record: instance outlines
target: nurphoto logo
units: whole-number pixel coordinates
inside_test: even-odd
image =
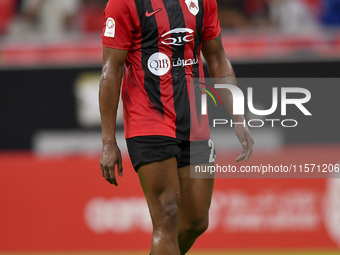
[[[215,89],[226,89],[230,91],[233,99],[233,115],[245,115],[245,98],[244,94],[240,88],[234,85],[228,84],[215,84],[214,87],[208,85],[204,83],[199,83],[206,86],[206,89],[200,88],[202,92],[201,97],[201,115],[207,115],[207,95],[209,95],[217,107],[216,96],[222,106],[222,100]],[[281,90],[280,104],[281,108],[281,116],[287,116],[287,105],[294,105],[306,116],[312,116],[311,112],[303,105],[311,100],[311,92],[305,88],[293,87],[282,87]],[[213,127],[220,125],[225,125],[229,124],[231,127],[237,124],[247,125],[250,127],[255,127],[259,128],[264,126],[266,122],[270,123],[273,128],[278,121],[282,127],[295,127],[298,125],[298,121],[294,119],[273,119],[267,118],[265,119],[255,119],[245,120],[239,123],[233,122],[233,120],[221,119],[213,119]],[[247,104],[249,112],[258,116],[268,116],[274,113],[278,108],[279,103],[278,88],[273,86],[272,91],[272,104],[269,109],[261,110],[255,108],[253,100],[253,88],[248,86],[247,93]],[[289,94],[293,94],[291,93],[304,95],[302,98],[289,98]],[[208,89],[212,91],[211,93]]]

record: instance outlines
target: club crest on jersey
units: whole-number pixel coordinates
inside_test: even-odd
[[[186,3],[190,12],[195,16],[199,13],[199,7],[198,0],[185,0]]]
[[[106,22],[106,26],[104,36],[109,37],[113,37],[111,38],[115,37],[115,26],[116,28],[115,20],[113,18],[109,17]]]

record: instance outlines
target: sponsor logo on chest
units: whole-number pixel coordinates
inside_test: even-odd
[[[166,74],[170,70],[171,66],[170,59],[166,54],[159,52],[157,52],[150,56],[148,60],[148,68],[150,71],[152,73],[157,76],[162,76]]]
[[[156,52],[150,56],[147,63],[149,71],[153,74],[157,76],[162,76],[168,73],[171,68],[176,67],[174,68],[179,67],[183,68],[187,66],[190,66],[197,65],[199,61],[198,56],[195,56],[192,60],[191,58],[187,59],[180,59],[182,58],[175,59],[171,62],[170,58],[165,54],[160,52]]]
[[[183,46],[183,45],[194,40],[194,30],[187,28],[177,28],[164,33],[161,37],[161,43],[165,45]],[[163,38],[169,35],[171,35],[171,37],[169,38]]]

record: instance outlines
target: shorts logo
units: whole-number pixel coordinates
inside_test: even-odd
[[[115,20],[113,18],[109,17],[106,22],[106,26],[104,36],[107,37],[113,37],[111,38],[115,37],[115,26],[116,28]]]
[[[190,42],[194,40],[194,30],[187,28],[177,28],[172,30],[171,30],[166,33],[165,33],[160,37],[163,38],[169,34],[173,37],[163,39],[161,42],[163,44],[167,45],[182,46],[186,44],[188,42]]]
[[[148,68],[153,75],[161,76],[165,75],[169,71],[171,67],[171,63],[169,58],[166,54],[158,52],[150,56],[148,60]]]
[[[199,13],[199,7],[198,0],[185,0],[186,3],[190,12],[195,16]]]

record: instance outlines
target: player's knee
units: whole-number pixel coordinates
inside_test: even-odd
[[[178,206],[176,202],[167,202],[162,208],[160,214],[160,218],[159,218],[152,222],[155,229],[162,229],[162,231],[172,232],[172,231],[176,229],[177,224],[178,220]]]
[[[184,231],[188,233],[190,235],[196,238],[201,235],[207,230],[209,223],[208,215],[203,217],[191,220],[189,223],[188,221],[185,227],[184,226]]]
[[[163,209],[162,218],[163,222],[171,224],[175,224],[177,222],[178,218],[178,205],[174,202],[172,203],[166,204]]]
[[[193,224],[192,225],[191,227],[195,234],[198,236],[202,234],[207,230],[209,223],[208,216],[207,216],[202,219],[198,221]]]

